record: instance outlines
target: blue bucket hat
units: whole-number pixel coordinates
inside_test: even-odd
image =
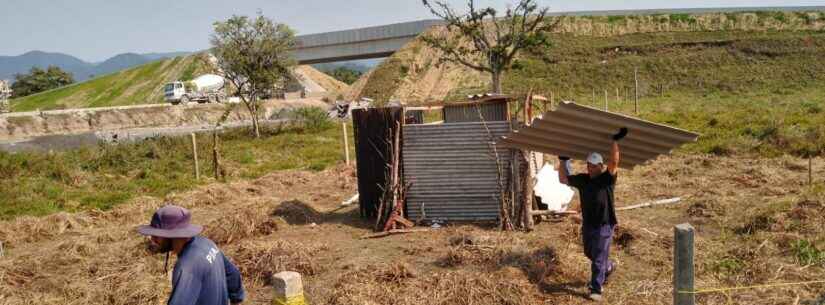
[[[190,238],[198,235],[203,230],[203,226],[190,224],[191,212],[184,208],[172,205],[167,205],[157,210],[154,214],[149,225],[143,225],[138,227],[138,232],[143,235],[167,238]]]

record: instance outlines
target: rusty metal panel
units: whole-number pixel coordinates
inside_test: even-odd
[[[391,162],[391,157],[393,153],[392,140],[403,116],[403,110],[399,107],[356,109],[352,110],[355,144],[360,213],[362,218],[375,219],[378,215],[380,203],[385,192],[383,189],[387,183],[388,171],[388,166]],[[383,213],[387,215],[388,209],[386,209]]]
[[[498,167],[492,148],[493,141],[511,132],[507,121],[485,123],[479,122],[425,125],[407,125],[403,127],[404,143],[402,150],[404,174],[404,181],[410,185],[406,198],[407,217],[412,220],[419,219],[457,221],[484,221],[495,220],[499,217],[500,197]],[[509,178],[510,150],[500,146],[496,146],[503,170],[503,185]]]
[[[620,142],[620,149],[622,156],[620,166],[630,168],[642,164],[663,154],[667,154],[677,147],[689,142],[695,142],[699,135],[695,133],[618,114],[604,111],[570,102],[563,102],[556,110],[545,113],[541,119],[535,119],[532,125],[513,132],[500,140],[500,144],[508,146],[556,155],[564,155],[583,160],[591,152],[599,152],[608,158],[612,141],[611,137],[622,127],[627,127],[630,131],[627,137]]]
[[[506,100],[501,100],[501,102],[475,103],[477,104],[465,103],[454,105],[445,105],[443,109],[444,123],[477,122],[481,122],[481,116],[483,116],[484,120],[489,122],[494,121],[508,121],[507,110],[507,104]]]

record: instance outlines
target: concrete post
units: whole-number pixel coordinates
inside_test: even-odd
[[[290,271],[285,271],[273,275],[272,280],[274,291],[274,298],[272,304],[275,305],[304,305],[308,303],[305,300],[303,292],[301,276],[299,273]]]
[[[683,292],[694,290],[694,229],[689,223],[676,225],[674,228],[674,256],[673,260],[674,266],[674,278],[673,305],[695,305],[695,294]]]

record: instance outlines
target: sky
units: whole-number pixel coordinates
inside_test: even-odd
[[[0,0],[0,55],[18,55],[33,50],[66,53],[91,62],[98,62],[120,53],[132,52],[141,53],[202,50],[208,47],[213,23],[237,15],[254,15],[259,10],[277,22],[286,23],[300,34],[306,34],[433,18],[419,0],[201,0]],[[538,0],[540,5],[550,7],[551,11],[560,12],[599,10],[718,7],[786,6],[824,6],[825,0],[797,0],[791,1],[769,0],[674,0],[668,1],[646,0],[625,1],[619,0],[592,0],[560,1]],[[490,6],[501,9],[516,0],[476,0],[477,5],[483,7]],[[457,8],[466,6],[466,0],[447,0]]]

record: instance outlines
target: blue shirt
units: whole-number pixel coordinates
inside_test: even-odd
[[[242,302],[245,295],[239,270],[227,259],[212,241],[203,237],[195,236],[183,248],[174,267],[172,282],[172,292],[167,304],[172,305],[228,305],[230,300],[234,303]]]

